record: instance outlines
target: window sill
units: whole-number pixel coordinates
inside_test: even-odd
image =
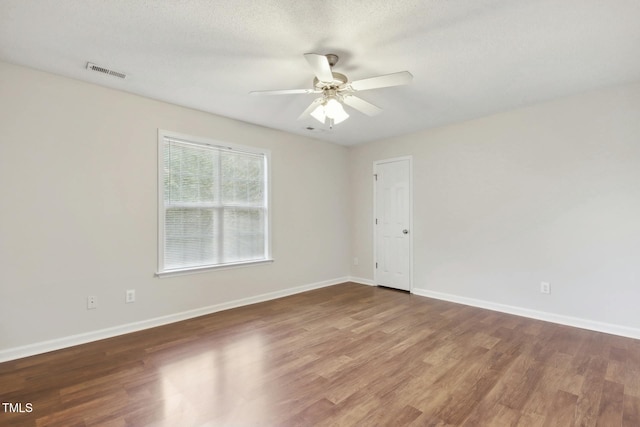
[[[164,271],[155,273],[155,277],[162,278],[202,273],[206,272],[239,268],[263,264],[269,264],[274,262],[274,259],[265,259],[265,260],[241,262],[235,263],[222,264],[214,266],[210,266],[190,268],[171,270]]]

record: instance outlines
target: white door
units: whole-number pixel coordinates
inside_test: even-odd
[[[375,208],[374,217],[375,251],[375,284],[411,291],[411,261],[412,257],[411,230],[411,158],[398,158],[374,162]]]

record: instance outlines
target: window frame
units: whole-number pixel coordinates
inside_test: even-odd
[[[157,175],[158,189],[157,205],[158,209],[158,235],[157,246],[158,252],[156,277],[162,277],[199,273],[209,271],[243,267],[273,262],[271,244],[271,220],[272,216],[271,197],[271,151],[267,149],[225,142],[207,138],[158,129],[158,171]],[[165,264],[165,215],[166,209],[164,197],[164,152],[165,139],[171,139],[190,144],[243,153],[262,155],[265,160],[265,213],[265,259],[232,262],[200,266],[166,269]]]

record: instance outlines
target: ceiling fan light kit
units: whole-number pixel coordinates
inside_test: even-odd
[[[336,90],[328,90],[323,93],[322,101],[310,114],[311,116],[320,122],[324,124],[328,121],[330,129],[332,129],[333,125],[341,123],[349,117],[349,115],[345,110],[342,104],[340,95],[338,95]]]
[[[408,71],[404,71],[350,82],[348,78],[343,74],[331,71],[333,67],[338,61],[338,56],[334,54],[323,55],[311,53],[303,55],[314,72],[313,89],[304,89],[257,91],[251,92],[252,95],[314,94],[320,94],[299,117],[298,120],[302,120],[312,117],[325,125],[328,121],[329,129],[347,119],[349,115],[344,108],[344,104],[368,116],[373,116],[380,113],[382,109],[354,95],[354,92],[401,85],[410,83],[414,77]]]

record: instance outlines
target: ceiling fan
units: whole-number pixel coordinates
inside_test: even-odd
[[[249,92],[253,95],[321,94],[321,96],[314,100],[297,120],[301,120],[311,116],[323,124],[328,122],[330,129],[335,124],[341,123],[349,117],[342,104],[344,104],[368,116],[374,116],[380,113],[382,109],[354,95],[355,92],[380,88],[409,84],[413,78],[411,72],[403,71],[354,81],[350,81],[344,74],[331,71],[333,67],[338,61],[339,57],[333,53],[324,55],[307,52],[304,56],[314,73],[315,77],[312,84],[313,88],[309,89],[274,90]]]

